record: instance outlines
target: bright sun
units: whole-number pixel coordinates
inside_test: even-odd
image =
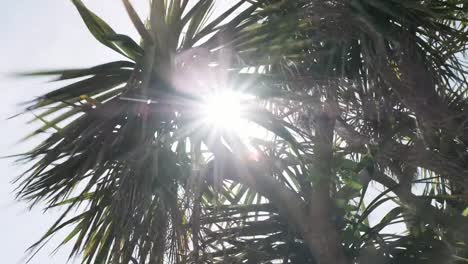
[[[242,97],[240,94],[230,91],[225,91],[211,94],[205,99],[204,104],[202,108],[202,113],[205,120],[203,120],[218,129],[228,130],[229,131],[236,130],[242,127],[246,121],[242,119],[243,113],[242,101]]]

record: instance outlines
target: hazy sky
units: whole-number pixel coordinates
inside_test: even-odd
[[[19,144],[20,139],[33,130],[35,126],[24,124],[33,117],[29,113],[10,120],[5,120],[10,116],[22,111],[18,104],[33,98],[56,86],[45,83],[46,79],[20,79],[8,77],[12,73],[30,70],[81,67],[104,63],[120,57],[96,41],[87,30],[71,2],[66,0],[13,0],[2,2],[0,13],[0,89],[2,101],[0,105],[0,156],[15,154],[32,147],[38,139]],[[53,222],[59,212],[42,213],[40,205],[29,212],[25,203],[15,201],[11,182],[26,166],[13,166],[11,159],[0,159],[0,170],[2,174],[0,178],[0,232],[2,236],[0,254],[3,263],[24,263],[25,249],[39,238]],[[128,19],[120,1],[116,0],[85,0],[89,7],[104,18],[118,32],[136,37],[136,33]],[[64,264],[67,259],[68,248],[65,247],[54,256],[49,255],[57,243],[51,243],[32,260],[31,264]],[[133,0],[138,10],[145,10],[146,0]],[[231,0],[219,1],[223,4],[231,2]],[[60,241],[59,237],[55,241]]]

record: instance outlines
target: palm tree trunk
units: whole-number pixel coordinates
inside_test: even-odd
[[[329,212],[330,212],[329,207],[326,202],[327,198],[324,193],[317,191],[312,197],[314,199],[314,206],[311,208],[310,213],[304,220],[305,224],[301,231],[303,237],[310,250],[313,254],[317,263],[320,264],[346,264],[348,262],[344,254],[339,235],[331,219]]]
[[[319,264],[343,264],[347,262],[341,243],[338,231],[332,219],[332,211],[333,206],[330,194],[332,184],[332,180],[335,176],[333,170],[333,141],[336,112],[333,107],[334,103],[327,103],[322,112],[316,117],[315,124],[315,132],[314,153],[316,157],[315,162],[315,166],[318,172],[313,183],[313,191],[311,195],[311,201],[309,205],[307,219],[305,219],[306,226],[303,235],[311,249],[314,249],[316,259]]]

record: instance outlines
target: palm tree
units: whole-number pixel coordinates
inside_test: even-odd
[[[118,34],[79,0],[72,0],[96,40],[128,58],[90,68],[41,72],[32,75],[56,75],[57,81],[72,80],[69,84],[33,101],[27,110],[38,112],[36,118],[44,124],[30,136],[53,130],[51,136],[22,157],[33,166],[19,179],[18,196],[34,205],[43,201],[47,208],[62,207],[65,212],[31,249],[39,249],[53,235],[68,225],[72,230],[62,243],[75,243],[70,256],[81,254],[83,263],[439,263],[460,263],[468,261],[466,245],[468,241],[466,159],[467,154],[466,69],[461,56],[467,46],[466,5],[464,0],[440,1],[392,0],[318,1],[240,0],[217,18],[209,17],[214,0],[199,0],[190,7],[188,0],[151,0],[149,20],[143,23],[128,0],[122,0],[130,19],[141,36],[140,44],[125,35]],[[215,127],[206,118],[207,97],[230,89],[251,95],[240,101],[243,118],[267,131],[262,139],[254,135],[248,140],[229,130]],[[367,217],[390,200],[396,204],[377,224],[370,224]],[[377,182],[386,188],[369,202],[370,182]],[[402,234],[386,230],[397,222],[406,224]],[[421,193],[411,191],[416,183]]]

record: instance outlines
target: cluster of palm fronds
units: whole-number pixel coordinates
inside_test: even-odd
[[[210,17],[215,0],[152,0],[149,20],[142,21],[128,0],[122,0],[130,19],[141,36],[140,45],[129,37],[117,33],[79,0],[72,0],[96,40],[128,58],[90,68],[34,73],[38,75],[57,75],[57,81],[73,80],[69,84],[35,100],[28,109],[44,124],[30,136],[53,131],[47,139],[22,157],[33,165],[19,180],[19,197],[32,203],[45,202],[48,208],[61,207],[65,212],[32,249],[40,248],[52,235],[68,226],[73,228],[63,243],[74,243],[72,255],[81,254],[85,263],[468,263],[468,178],[467,69],[462,58],[468,43],[468,3],[464,0],[378,0],[326,1],[240,0],[218,17]],[[258,98],[246,107],[245,118],[268,131],[268,137],[247,140],[227,131],[219,131],[200,121],[197,109],[203,104],[206,93],[221,86],[231,87]],[[395,208],[385,213],[377,223],[369,223],[368,216],[390,202]],[[398,224],[401,232],[389,232],[389,228]],[[384,187],[382,192],[372,187],[376,182]],[[255,158],[248,153],[255,148]]]

